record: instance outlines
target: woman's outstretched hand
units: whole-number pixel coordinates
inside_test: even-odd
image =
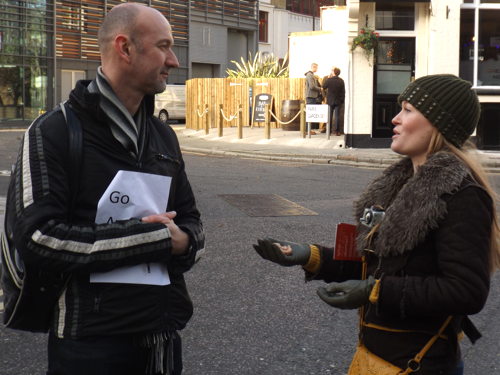
[[[304,265],[308,262],[311,252],[309,244],[300,244],[292,242],[276,240],[271,238],[257,240],[258,244],[254,244],[253,247],[262,258],[284,266]]]

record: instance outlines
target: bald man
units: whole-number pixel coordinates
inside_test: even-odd
[[[172,49],[174,43],[170,24],[160,12],[140,4],[124,3],[113,8],[106,16],[99,30],[99,41],[102,63],[94,80],[78,82],[64,108],[80,120],[83,138],[77,185],[72,183],[72,172],[76,167],[70,163],[67,125],[60,106],[39,117],[26,132],[13,183],[8,193],[6,226],[12,235],[10,239],[20,253],[27,275],[35,272],[63,279],[66,283],[57,300],[52,303],[48,351],[48,375],[97,375],[181,374],[182,369],[181,342],[178,331],[184,328],[194,311],[183,276],[194,264],[196,253],[204,247],[204,233],[177,139],[173,130],[153,117],[154,94],[164,91],[170,70],[180,65]],[[123,210],[134,204],[138,207],[134,214],[126,214]],[[143,198],[146,194],[159,208],[154,209]]]

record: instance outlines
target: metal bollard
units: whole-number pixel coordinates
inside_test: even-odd
[[[328,120],[326,126],[327,140],[330,140],[331,132],[331,127],[330,122],[331,124],[331,120],[328,115],[327,120]]]

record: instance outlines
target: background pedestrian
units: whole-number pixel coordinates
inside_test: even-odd
[[[339,77],[341,72],[339,68],[333,67],[328,79],[322,83],[322,88],[327,90],[327,103],[329,106],[329,111],[330,131],[337,136],[344,134],[343,129],[343,111],[345,99],[345,85],[343,79]]]

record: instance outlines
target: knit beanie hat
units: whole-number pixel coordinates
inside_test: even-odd
[[[417,109],[437,128],[444,138],[455,146],[460,148],[473,132],[479,120],[480,112],[480,105],[476,94],[471,88],[471,83],[453,75],[449,74],[438,74],[421,77],[410,83],[397,99],[400,106],[403,101],[407,101]]]

